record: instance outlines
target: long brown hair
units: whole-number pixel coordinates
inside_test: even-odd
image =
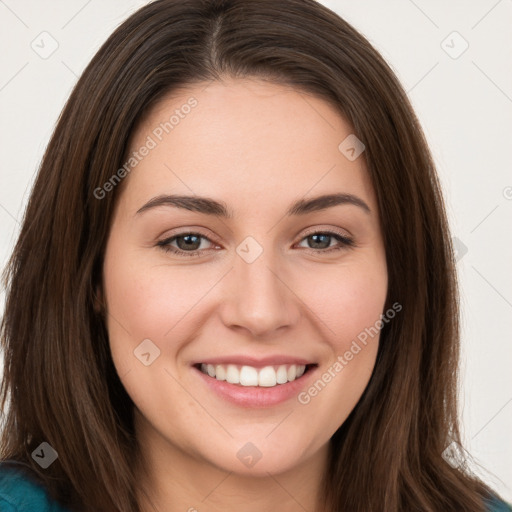
[[[104,185],[124,163],[130,136],[152,106],[168,93],[191,84],[229,77],[255,77],[288,85],[326,100],[346,119],[365,146],[364,157],[378,200],[390,282],[385,310],[397,301],[404,310],[382,329],[375,369],[362,398],[331,440],[330,458],[325,479],[326,511],[484,511],[483,498],[492,491],[467,470],[450,466],[441,455],[451,441],[460,444],[456,395],[459,343],[457,284],[450,237],[439,182],[422,130],[401,85],[387,64],[367,40],[339,16],[313,0],[157,0],[138,10],[109,37],[81,76],[63,110],[42,161],[25,214],[20,234],[4,275],[7,297],[1,335],[5,364],[1,395],[2,406],[8,405],[0,446],[0,458],[24,462],[62,504],[76,510],[137,512],[135,468],[137,445],[133,425],[133,404],[119,380],[111,358],[105,322],[95,305],[95,290],[101,285],[102,259],[118,188],[99,197],[93,192]],[[48,442],[59,454],[56,462],[43,471],[30,455],[41,442]]]

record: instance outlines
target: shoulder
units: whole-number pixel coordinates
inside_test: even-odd
[[[49,498],[44,488],[36,480],[29,477],[27,472],[21,464],[9,461],[2,461],[0,464],[0,510],[3,512],[67,512]]]
[[[512,512],[512,505],[509,504],[494,496],[489,498],[486,502],[487,507],[485,512]]]

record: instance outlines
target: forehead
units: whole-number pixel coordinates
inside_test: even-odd
[[[175,192],[221,197],[225,201],[240,209],[253,207],[252,200],[285,201],[310,194],[338,192],[357,193],[371,202],[373,194],[363,155],[351,162],[338,147],[352,133],[352,128],[330,104],[319,98],[287,86],[254,79],[232,79],[224,82],[200,83],[174,92],[159,102],[149,113],[133,134],[129,151],[129,156],[146,146],[145,156],[136,161],[125,183],[128,199],[142,201],[152,195]]]

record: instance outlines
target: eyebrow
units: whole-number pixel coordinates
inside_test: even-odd
[[[207,197],[178,195],[160,195],[153,198],[143,205],[136,213],[137,215],[154,208],[162,206],[169,206],[188,210],[227,219],[230,219],[234,217],[233,213],[228,209],[225,203]],[[291,216],[304,215],[312,212],[321,211],[339,205],[345,205],[347,204],[357,206],[367,213],[371,213],[369,206],[360,198],[352,194],[341,193],[318,196],[310,199],[301,199],[293,203],[286,212],[286,216]]]

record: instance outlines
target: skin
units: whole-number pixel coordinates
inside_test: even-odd
[[[255,79],[226,79],[221,82],[197,84],[163,99],[132,135],[131,152],[141,147],[156,127],[193,95],[199,103],[125,178],[114,214],[104,260],[103,291],[112,356],[122,382],[135,405],[135,425],[147,474],[140,472],[140,484],[152,501],[154,509],[141,496],[142,510],[252,511],[273,510],[278,502],[280,511],[322,510],[319,488],[328,456],[328,441],[356,405],[373,372],[378,346],[377,335],[308,403],[302,405],[296,397],[269,408],[245,408],[228,403],[208,388],[190,364],[203,358],[235,354],[262,356],[280,354],[302,357],[318,363],[317,378],[350,348],[352,341],[367,327],[373,326],[383,312],[387,289],[387,269],[376,200],[362,156],[350,162],[337,147],[353,130],[326,101],[290,88]],[[146,202],[162,193],[205,196],[224,202],[234,215],[230,220],[165,205],[135,214]],[[369,206],[370,213],[355,205],[344,204],[299,216],[284,216],[293,201],[337,192],[355,194]],[[199,232],[204,238],[192,249],[199,257],[180,256],[164,251],[156,242],[189,232]],[[356,246],[326,253],[326,248],[341,246],[332,236],[316,247],[310,233],[334,231],[354,239]],[[133,354],[143,339],[149,339],[160,349],[160,356],[146,367]],[[235,250],[250,235],[264,250],[256,260],[248,264]],[[255,445],[263,456],[252,468],[242,464],[236,454],[248,441]],[[170,246],[184,249],[176,239]]]

